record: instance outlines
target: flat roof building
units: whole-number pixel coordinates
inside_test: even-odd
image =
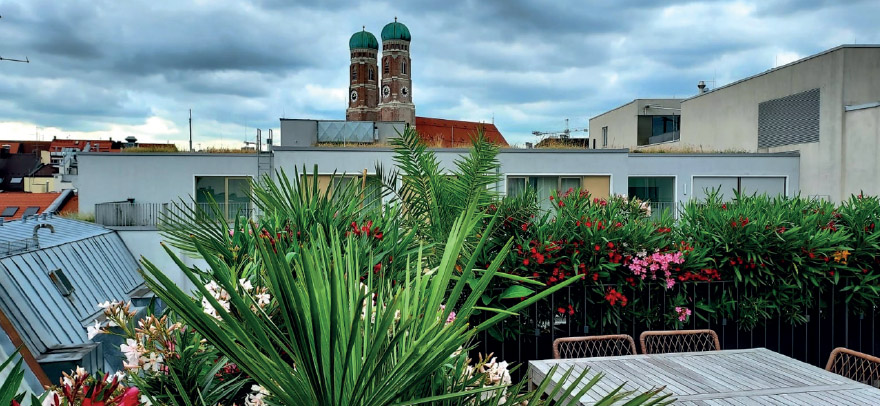
[[[591,135],[607,139],[607,148],[642,148],[646,145],[664,149],[687,151],[736,151],[756,153],[770,153],[796,151],[800,154],[800,189],[804,195],[839,201],[863,192],[872,195],[880,194],[880,124],[880,45],[843,45],[743,79],[714,89],[701,89],[699,94],[680,101],[680,111],[673,124],[679,135],[678,139],[646,139],[640,130],[647,114],[642,112],[643,104],[652,104],[638,100],[595,117],[590,122]]]

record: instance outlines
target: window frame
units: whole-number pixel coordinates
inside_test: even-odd
[[[229,197],[230,193],[229,184],[229,180],[247,180],[250,189],[249,193],[253,191],[253,176],[249,175],[228,175],[207,174],[203,175],[194,175],[193,189],[194,203],[196,205],[209,203],[207,202],[199,202],[199,193],[198,180],[201,178],[222,178],[224,187],[224,202],[216,201],[217,205],[221,205],[226,221],[234,221],[236,217],[230,217],[229,208]],[[253,203],[249,198],[244,209],[248,212],[245,216],[250,217],[253,211]]]
[[[608,145],[608,126],[603,126],[602,129],[602,145],[603,147],[607,147]]]

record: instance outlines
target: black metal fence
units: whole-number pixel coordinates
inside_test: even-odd
[[[694,302],[706,304],[703,308],[691,308],[693,313],[683,324],[668,316],[651,318],[637,312],[628,312],[625,307],[611,307],[591,295],[572,296],[576,290],[566,288],[521,312],[520,316],[506,319],[495,334],[482,332],[473,355],[490,353],[506,361],[524,364],[530,360],[552,358],[552,343],[556,338],[589,335],[630,334],[638,344],[639,336],[645,330],[711,329],[718,333],[722,349],[741,349],[763,347],[819,367],[824,367],[830,353],[835,347],[844,347],[871,354],[877,354],[880,344],[877,332],[879,317],[876,304],[856,309],[845,302],[841,288],[814,289],[808,302],[796,314],[783,317],[756,317],[741,313],[739,307],[748,294],[730,282],[717,281],[713,282],[686,282],[678,284],[670,290],[654,291],[637,291],[633,288],[626,288],[624,293],[632,300],[641,300],[641,308],[657,308],[656,314],[667,315],[674,313],[673,297],[683,293]],[[727,318],[711,310],[713,301],[724,300],[734,304]],[[570,303],[578,308],[574,315],[560,314],[557,309],[562,306],[565,310]],[[506,332],[503,340],[498,340],[498,331]],[[594,322],[604,318],[611,321],[605,324]],[[730,296],[720,297],[725,290]]]

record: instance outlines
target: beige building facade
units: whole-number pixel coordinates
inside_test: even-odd
[[[589,119],[590,136],[596,140],[595,148],[600,149],[634,148],[673,142],[679,139],[681,124],[681,105],[682,99],[637,99],[619,107]]]
[[[880,45],[844,45],[823,52],[702,93],[680,102],[680,139],[654,145],[684,151],[767,153],[797,151],[800,155],[800,190],[803,195],[841,201],[860,193],[880,196]],[[606,130],[610,147],[639,148],[641,139],[633,128],[638,124],[640,99],[589,120],[591,136],[597,137],[600,145]]]

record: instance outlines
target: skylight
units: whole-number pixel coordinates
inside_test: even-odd
[[[9,206],[4,209],[2,213],[0,213],[0,217],[13,217],[18,210],[20,208],[16,206]]]

